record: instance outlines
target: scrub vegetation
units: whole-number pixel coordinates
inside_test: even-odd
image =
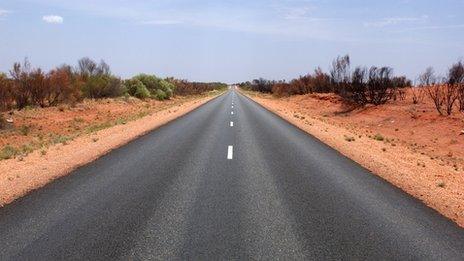
[[[119,125],[124,125],[131,121],[165,110],[169,113],[177,111],[176,108],[186,103],[213,95],[227,88],[227,84],[219,83],[201,83],[171,78],[161,78],[154,75],[144,74],[139,74],[129,79],[124,80],[112,73],[108,64],[103,61],[98,63],[89,58],[83,58],[78,61],[76,66],[62,65],[47,72],[39,68],[34,68],[27,59],[21,63],[15,63],[9,73],[0,73],[0,160],[23,157],[35,150],[41,149],[46,156],[47,148],[56,144],[61,144],[65,145],[79,136],[93,134],[104,129]]]
[[[436,110],[440,115],[450,115],[456,111],[464,112],[464,66],[461,60],[450,67],[446,76],[437,76],[431,67],[427,68],[417,79],[415,84],[404,76],[394,76],[392,68],[385,66],[381,67],[373,66],[369,68],[361,66],[351,69],[350,56],[340,56],[333,60],[329,73],[324,72],[320,67],[313,72],[292,80],[288,82],[284,80],[280,81],[268,80],[262,78],[238,84],[243,89],[272,94],[278,97],[318,93],[330,93],[335,94],[342,98],[344,102],[356,106],[364,106],[370,104],[375,106],[387,103],[387,102],[406,99],[408,93],[413,104],[421,103],[427,98],[433,102]]]
[[[74,104],[85,99],[92,99],[113,98],[123,96],[131,96],[143,99],[169,100],[174,96],[196,95],[206,92],[226,88],[226,84],[218,83],[200,83],[170,78],[163,79],[154,75],[140,74],[135,76],[130,79],[124,80],[112,73],[108,64],[103,61],[98,63],[87,57],[79,60],[77,66],[63,65],[46,72],[39,68],[34,68],[26,58],[23,63],[15,63],[9,73],[0,73],[0,110],[21,109],[32,107],[49,107],[64,104]]]

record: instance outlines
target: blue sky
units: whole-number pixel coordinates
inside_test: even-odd
[[[7,72],[15,61],[21,61],[27,56],[33,65],[48,69],[63,63],[74,64],[80,57],[87,56],[98,60],[103,59],[111,65],[113,72],[123,77],[129,77],[139,72],[152,73],[163,77],[172,76],[191,80],[236,82],[261,77],[272,79],[290,79],[311,71],[319,65],[326,71],[332,59],[338,55],[350,54],[354,65],[383,65],[392,66],[397,74],[405,74],[413,79],[429,65],[433,65],[439,73],[444,73],[451,64],[464,56],[464,0],[400,0],[382,1],[310,0],[258,1],[156,0],[0,0],[0,71]]]

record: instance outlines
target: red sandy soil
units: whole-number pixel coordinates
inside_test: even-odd
[[[404,100],[396,101],[380,106],[369,106],[361,109],[349,110],[337,96],[329,94],[325,95],[313,94],[280,98],[250,92],[246,92],[251,98],[303,130],[307,132],[351,158],[379,176],[417,198],[463,227],[464,226],[464,136],[462,132],[464,128],[464,113],[455,112],[452,116],[439,116],[432,104],[427,97],[420,104],[413,104],[411,96],[409,92]]]
[[[13,118],[13,126],[0,132],[0,149],[7,144],[16,148],[23,146],[30,146],[34,151],[30,151],[10,159],[0,160],[0,206],[7,204],[33,190],[41,187],[55,179],[68,174],[73,170],[94,160],[140,136],[160,126],[185,114],[217,96],[217,91],[206,95],[184,98],[175,98],[169,101],[141,101],[137,99],[112,99],[93,101],[86,101],[74,107],[58,108],[41,108],[15,112],[4,116]],[[31,126],[27,133],[21,130],[24,125]],[[57,140],[56,137],[65,137]]]

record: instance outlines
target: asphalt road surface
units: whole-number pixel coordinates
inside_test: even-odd
[[[312,260],[342,259],[393,260],[464,260],[464,230],[413,198],[372,174],[357,164],[233,90],[226,93],[192,112],[122,147],[0,210],[0,260],[163,260],[182,259],[205,260],[257,259]]]

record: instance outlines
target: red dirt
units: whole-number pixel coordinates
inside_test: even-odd
[[[7,126],[6,130],[0,131],[0,149],[7,145],[11,145],[18,148],[26,145],[45,146],[52,142],[52,138],[58,136],[75,137],[87,132],[91,126],[96,126],[105,124],[110,125],[114,124],[118,121],[126,120],[137,115],[144,115],[158,111],[181,104],[191,98],[181,97],[166,101],[147,100],[143,101],[133,98],[125,98],[94,100],[87,100],[72,107],[68,105],[46,108],[35,108],[18,111],[17,110],[4,113],[5,118],[13,120],[13,124]]]

